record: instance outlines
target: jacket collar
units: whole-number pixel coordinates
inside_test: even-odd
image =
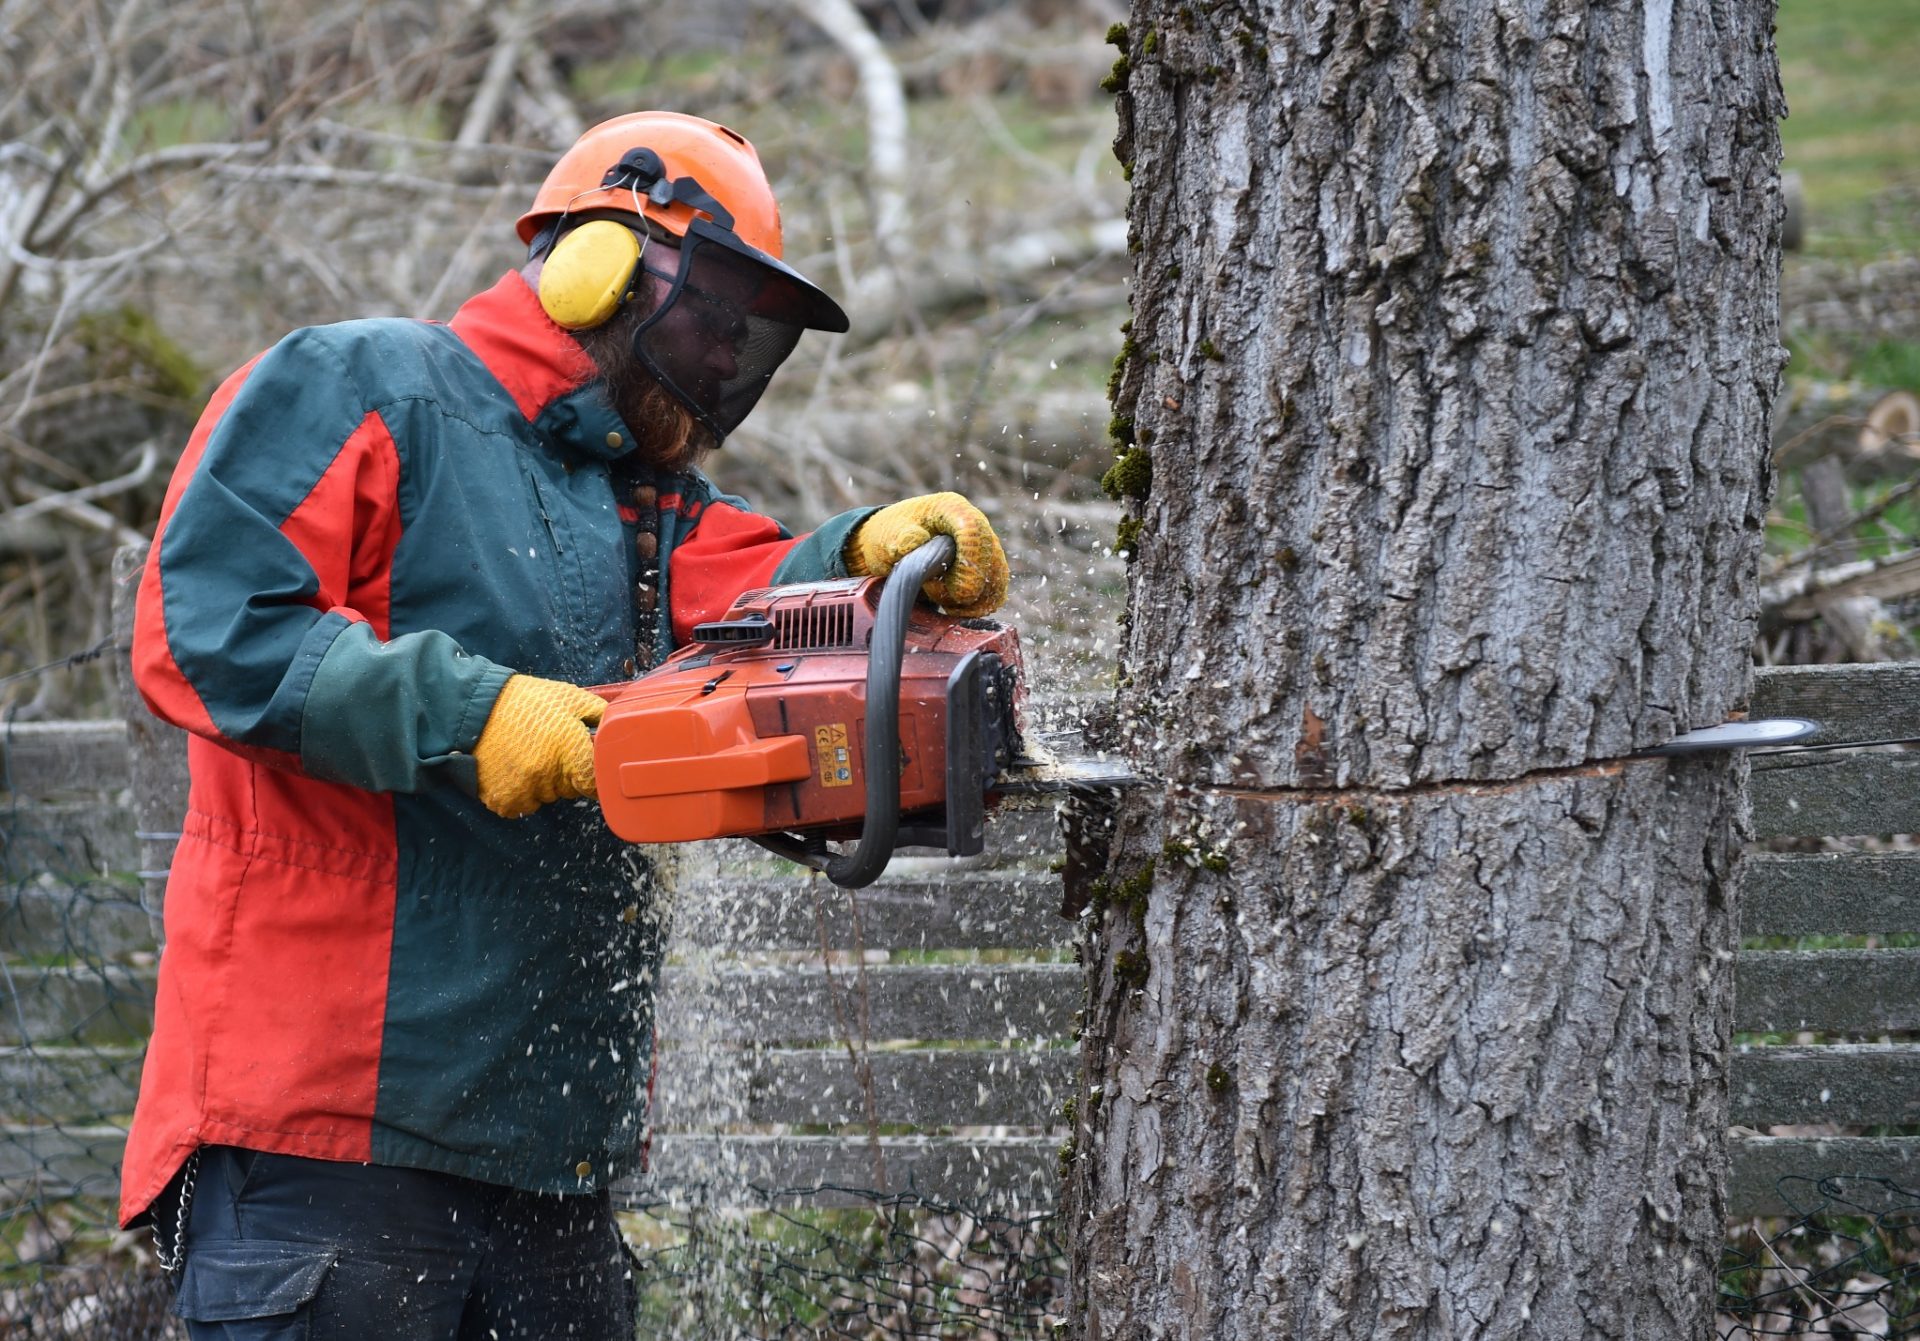
[[[473,351],[528,419],[569,448],[608,460],[630,450],[632,434],[593,384],[597,370],[577,341],[546,314],[533,290],[517,271],[509,271],[493,286],[465,302],[449,323],[455,334]]]

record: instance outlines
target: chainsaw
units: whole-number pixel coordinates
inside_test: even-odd
[[[631,843],[667,843],[743,836],[850,889],[871,884],[900,846],[924,846],[967,857],[983,852],[986,816],[1001,797],[1022,792],[1098,792],[1145,783],[1120,766],[1052,758],[1023,732],[1024,670],[1016,630],[991,620],[950,617],[916,603],[923,583],[942,574],[953,560],[953,541],[941,535],[900,559],[889,579],[863,578],[768,587],[742,594],[722,619],[696,625],[691,642],[642,678],[595,689],[608,702],[593,746],[601,807],[611,831]],[[1630,758],[1791,745],[1818,732],[1819,724],[1798,718],[1735,722],[1684,733]],[[830,841],[854,842],[851,851],[832,853]]]
[[[939,847],[954,857],[980,854],[995,781],[1021,758],[1022,663],[1016,629],[988,620],[949,617],[915,602],[924,582],[942,574],[953,560],[953,541],[944,535],[902,557],[889,579],[863,578],[768,587],[742,594],[722,619],[695,626],[691,642],[642,678],[595,690],[609,700],[593,744],[601,807],[611,831],[632,843],[665,843],[740,836],[854,889],[873,882],[899,846]],[[852,850],[835,855],[827,843],[853,840]]]

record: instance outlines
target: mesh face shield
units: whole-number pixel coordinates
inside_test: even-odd
[[[649,267],[647,273],[667,287],[657,306],[634,333],[634,354],[652,376],[694,415],[719,443],[746,418],[805,330],[847,331],[848,318],[831,298],[780,261],[743,243],[731,231],[697,219],[679,241],[678,269],[671,275]]]

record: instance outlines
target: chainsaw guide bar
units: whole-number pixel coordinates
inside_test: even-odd
[[[1059,747],[1077,739],[1073,731],[1029,733],[1023,738],[1023,750],[995,779],[990,790],[996,795],[1015,796],[1045,795],[1107,789],[1122,789],[1150,785],[1151,780],[1129,771],[1124,762],[1103,754],[1085,755]]]

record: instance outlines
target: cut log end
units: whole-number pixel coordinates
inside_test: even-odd
[[[1920,398],[1906,390],[1893,390],[1880,397],[1867,411],[1858,439],[1860,457],[1897,456],[1908,461],[1920,460]]]

